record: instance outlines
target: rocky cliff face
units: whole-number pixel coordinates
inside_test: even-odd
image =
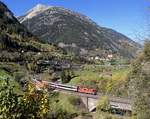
[[[83,15],[61,7],[44,6],[46,5],[44,5],[39,4],[25,14],[25,15],[18,18],[20,22],[26,26],[27,26],[28,30],[38,37],[42,39],[45,42],[57,44],[58,46],[63,48],[67,51],[73,53],[77,55],[89,55],[93,54],[97,54],[97,52],[101,52],[99,53],[106,52],[117,53],[123,56],[128,58],[132,58],[135,54],[138,49],[139,49],[139,45],[127,37],[122,34],[115,31],[114,30],[99,26],[89,18]]]

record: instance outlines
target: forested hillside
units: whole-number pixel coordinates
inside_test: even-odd
[[[2,62],[8,61],[19,62],[17,61],[31,60],[36,59],[39,57],[43,58],[43,55],[47,56],[48,53],[50,57],[51,56],[55,56],[56,54],[59,55],[59,51],[61,53],[57,48],[51,45],[43,44],[40,40],[36,38],[30,33],[28,31],[24,26],[20,24],[16,18],[14,17],[12,12],[8,9],[6,5],[1,2],[0,3],[0,52],[0,61],[4,61]],[[37,57],[37,53],[41,52],[39,53],[42,53],[38,56]]]

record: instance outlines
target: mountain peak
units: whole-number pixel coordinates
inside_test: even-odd
[[[49,8],[50,7],[43,4],[39,4],[41,3],[38,4],[26,13],[35,12],[43,11]]]
[[[34,7],[47,7],[47,5],[39,3]]]
[[[27,14],[26,17],[20,22],[26,21],[24,20],[30,19],[39,14],[50,8],[51,7],[43,4],[38,3],[40,4],[38,4],[34,7],[28,11],[27,10]]]

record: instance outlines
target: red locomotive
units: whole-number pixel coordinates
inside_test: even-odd
[[[81,87],[77,86],[77,92],[85,93],[90,94],[96,95],[97,94],[97,90],[96,89],[86,88]]]

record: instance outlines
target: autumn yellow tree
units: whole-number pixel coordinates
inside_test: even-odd
[[[21,95],[17,94],[14,89],[15,89],[15,87],[10,85],[9,80],[5,80],[1,82],[0,93],[0,118],[5,119],[24,119],[22,118],[29,119],[43,119],[47,118],[48,113],[49,109],[49,101],[48,94],[46,91],[42,91],[38,92],[36,91],[34,85],[30,84],[28,85],[28,89]]]

